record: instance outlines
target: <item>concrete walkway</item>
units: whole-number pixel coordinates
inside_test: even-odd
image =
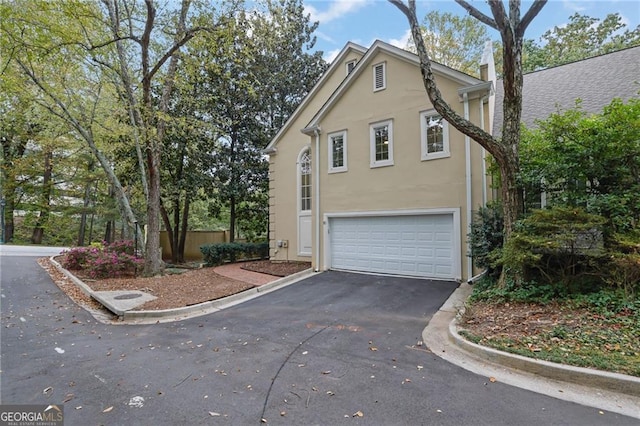
[[[242,269],[242,263],[232,263],[213,268],[215,269],[213,270],[220,275],[258,286],[261,286],[278,280],[280,277],[275,276]]]

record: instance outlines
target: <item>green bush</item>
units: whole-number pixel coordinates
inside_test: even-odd
[[[487,269],[489,275],[493,276],[497,276],[501,273],[501,268],[496,266],[494,260],[496,251],[502,247],[503,243],[503,213],[501,203],[494,202],[482,207],[475,213],[468,236],[470,244],[470,254],[476,267]]]
[[[566,286],[570,292],[591,291],[604,282],[604,267],[608,262],[602,234],[602,228],[606,220],[600,216],[590,214],[579,208],[555,207],[547,210],[537,210],[518,223],[501,255],[502,266],[519,272],[526,281],[534,281],[544,284]]]
[[[612,256],[609,265],[609,273],[607,279],[607,283],[612,287],[621,290],[627,298],[634,298],[640,294],[640,254],[635,253],[627,254],[618,253]]]
[[[509,280],[502,286],[498,285],[497,279],[488,276],[484,276],[474,286],[470,301],[486,301],[498,303],[515,302],[523,302],[546,303],[554,299],[565,297],[567,294],[564,288],[547,284],[539,284],[534,281],[521,282],[517,284],[513,281]]]
[[[237,243],[221,243],[204,245],[200,247],[201,252],[203,255],[206,266],[215,266],[229,262],[234,262],[241,259],[265,259],[269,257],[269,246],[268,242],[258,243]]]

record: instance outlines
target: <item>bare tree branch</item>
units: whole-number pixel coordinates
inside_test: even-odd
[[[415,0],[409,0],[408,7],[402,0],[388,0],[395,6],[406,16],[409,22],[414,41],[420,60],[420,66],[424,85],[429,99],[438,113],[453,126],[461,132],[469,136],[475,140],[495,157],[503,157],[504,155],[501,145],[491,135],[457,113],[445,102],[436,84],[431,65],[431,61],[428,55],[419,24],[416,16],[415,7]]]
[[[548,0],[535,0],[520,22],[516,30],[518,36],[524,36],[525,31],[528,26],[531,22],[538,14],[546,4]]]
[[[458,4],[466,10],[472,16],[477,19],[481,22],[497,30],[497,25],[494,19],[484,14],[477,9],[465,0],[455,0]]]

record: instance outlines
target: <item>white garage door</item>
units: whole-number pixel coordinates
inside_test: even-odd
[[[338,269],[437,278],[452,279],[460,274],[455,269],[457,252],[454,240],[453,214],[435,214],[431,215],[340,217],[330,219],[330,232],[331,268]]]

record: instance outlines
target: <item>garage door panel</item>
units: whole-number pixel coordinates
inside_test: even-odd
[[[336,218],[330,218],[330,234],[331,268],[340,269],[439,278],[454,278],[456,274],[454,268],[456,254],[455,251],[453,214],[439,214],[435,215],[385,216]]]

